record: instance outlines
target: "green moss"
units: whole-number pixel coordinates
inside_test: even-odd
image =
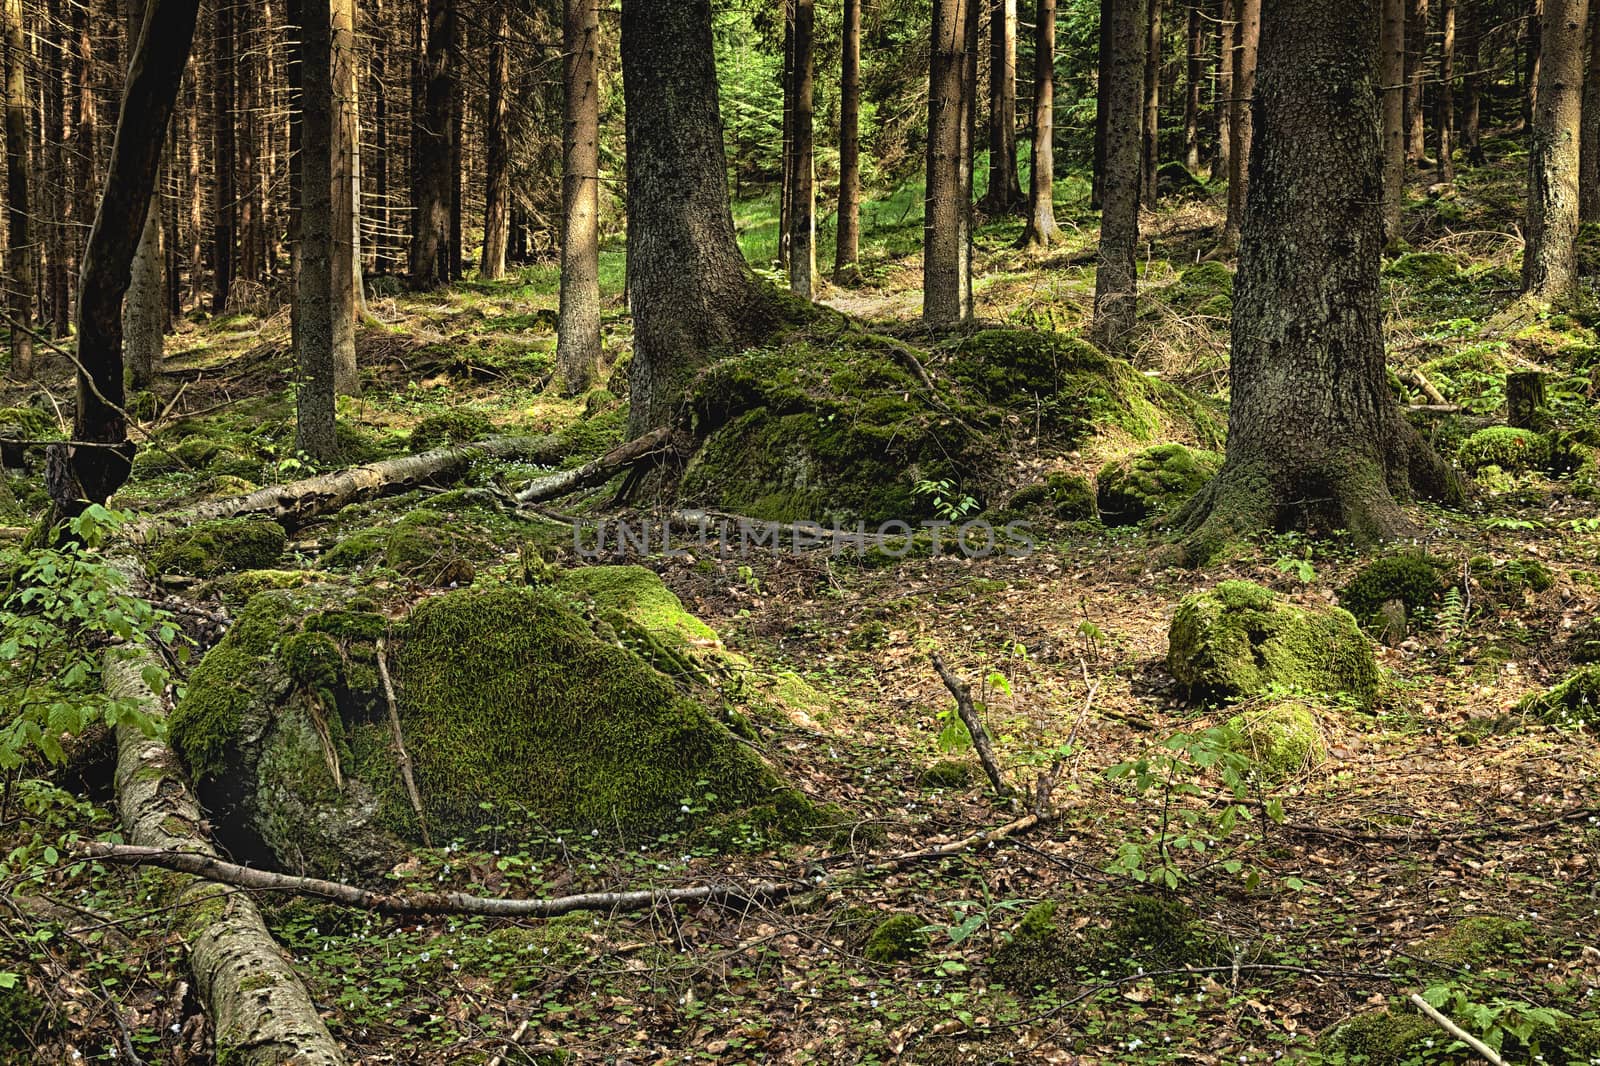
[[[1509,472],[1519,472],[1544,467],[1550,458],[1549,442],[1544,436],[1529,430],[1501,426],[1485,428],[1474,433],[1463,442],[1457,454],[1457,462],[1470,472],[1492,465]]]
[[[1463,1061],[1460,1045],[1407,1005],[1359,1015],[1328,1033],[1317,1046],[1329,1064],[1363,1064],[1367,1066],[1421,1066],[1425,1064],[1451,1064]],[[1508,1031],[1499,1052],[1507,1062],[1583,1063],[1600,1056],[1600,1023],[1568,1019],[1553,1025],[1536,1025],[1526,1042]],[[1457,1018],[1470,1033],[1477,1029],[1469,1020]]]
[[[878,620],[868,620],[857,625],[852,631],[846,643],[847,648],[856,651],[874,651],[888,642],[890,631],[888,625]]]
[[[1163,444],[1108,463],[1099,471],[1096,502],[1102,520],[1108,525],[1130,525],[1175,509],[1206,484],[1222,466],[1222,456],[1213,452],[1190,449],[1180,444]]]
[[[1468,571],[1485,599],[1498,604],[1511,605],[1522,603],[1528,595],[1547,591],[1555,585],[1555,576],[1548,566],[1534,559],[1514,559],[1498,563],[1485,556],[1476,556],[1468,562]]]
[[[1522,711],[1567,727],[1600,726],[1600,665],[1584,665],[1566,676],[1545,692],[1528,694],[1518,705]]]
[[[0,1060],[19,1062],[34,1061],[32,1057],[35,1048],[48,1039],[56,1024],[47,1003],[33,993],[25,982],[20,981],[8,988],[0,988]],[[10,1053],[15,1053],[19,1056],[13,1059]]]
[[[1474,479],[1478,487],[1486,492],[1497,493],[1511,492],[1515,487],[1515,480],[1513,476],[1497,465],[1491,465],[1479,468],[1474,475]]]
[[[1439,602],[1448,586],[1445,562],[1425,555],[1403,553],[1381,557],[1365,565],[1339,593],[1339,604],[1364,624],[1369,625],[1379,622],[1378,613],[1385,603],[1395,599],[1404,603],[1408,616],[1433,608]]]
[[[636,625],[679,648],[717,648],[722,644],[714,630],[684,608],[682,603],[654,572],[637,565],[583,567],[563,571],[554,583],[556,589],[569,598],[592,605],[596,610],[620,612]]]
[[[1531,927],[1526,922],[1492,916],[1479,916],[1464,919],[1448,930],[1422,941],[1409,949],[1409,953],[1432,962],[1456,968],[1475,966],[1504,959],[1508,952],[1524,947],[1529,941]]]
[[[151,553],[151,562],[159,571],[209,577],[228,571],[270,568],[281,556],[287,544],[287,535],[283,527],[275,522],[249,518],[237,518],[204,522],[174,531],[162,537]]]
[[[1314,769],[1327,759],[1327,744],[1318,709],[1303,701],[1291,700],[1272,703],[1264,707],[1254,708],[1229,720],[1229,726],[1234,735],[1233,750],[1248,756],[1262,777],[1271,782],[1280,782]]]
[[[945,759],[936,762],[924,769],[919,779],[919,785],[926,789],[961,789],[970,785],[973,779],[973,767],[967,760]]]
[[[1573,662],[1583,664],[1600,663],[1600,618],[1589,620],[1576,628],[1568,639],[1566,645],[1568,653]]]
[[[600,410],[568,425],[559,434],[564,464],[570,467],[598,458],[625,440],[629,409],[624,405]]]
[[[1205,928],[1185,905],[1175,899],[1139,894],[1128,894],[1038,905],[1031,909],[996,956],[993,965],[994,977],[1016,992],[1043,989],[1084,979],[1126,975],[1134,972],[1214,963],[1226,954],[1222,940]]]
[[[881,922],[873,931],[867,940],[862,953],[868,961],[879,963],[890,963],[908,960],[919,954],[927,948],[926,934],[922,931],[925,924],[917,915],[907,913],[892,916]]]
[[[1428,282],[1455,277],[1458,272],[1457,264],[1449,255],[1436,252],[1413,252],[1398,257],[1384,267],[1384,275],[1394,279],[1416,282]]]
[[[1371,646],[1350,613],[1340,608],[1307,608],[1290,605],[1265,588],[1246,581],[1224,581],[1213,590],[1189,595],[1179,605],[1169,632],[1168,671],[1195,696],[1230,698],[1257,695],[1272,689],[1351,696],[1361,705],[1370,705],[1378,694],[1379,676]]]
[[[18,436],[33,439],[51,439],[61,437],[61,429],[55,418],[47,412],[36,407],[15,406],[0,408],[0,434]]]
[[[489,419],[480,412],[464,408],[458,408],[426,417],[412,430],[409,439],[409,447],[414,452],[421,452],[445,446],[469,443],[489,434],[493,428]]]
[[[432,508],[417,508],[387,526],[360,530],[346,536],[323,557],[329,567],[341,568],[372,564],[381,565],[420,583],[436,586],[470,585],[477,574],[470,557],[492,551],[492,544],[479,531]]]
[[[1234,291],[1234,275],[1224,263],[1217,261],[1207,261],[1189,266],[1182,273],[1172,291],[1171,298],[1176,305],[1190,313],[1221,318],[1231,316]]]
[[[280,660],[293,681],[307,690],[320,693],[331,692],[339,680],[343,662],[338,645],[324,633],[303,632],[286,639],[280,647]]]

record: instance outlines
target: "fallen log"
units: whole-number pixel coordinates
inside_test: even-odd
[[[562,496],[604,483],[620,472],[644,460],[678,450],[675,431],[664,426],[616,446],[599,458],[573,470],[559,472],[535,479],[515,494],[519,504],[530,504]]]
[[[222,890],[206,879],[175,883],[169,891],[175,930],[185,946],[198,990],[214,1027],[217,1060],[252,1066],[343,1066],[345,1061],[306,990],[268,930],[248,893]],[[201,812],[172,750],[162,741],[124,724],[116,730],[117,752],[116,789],[121,818],[127,836],[136,846],[215,856],[204,834]],[[109,695],[138,701],[153,720],[165,719],[165,705],[143,680],[146,669],[157,664],[148,651],[119,648],[106,653],[103,682]]]

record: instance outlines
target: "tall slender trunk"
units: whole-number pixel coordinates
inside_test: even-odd
[[[448,247],[445,274],[450,281],[461,279],[464,254],[464,208],[462,179],[465,169],[465,100],[459,76],[452,75],[450,83],[450,146],[447,178],[449,210]],[[459,57],[464,51],[459,21],[451,48],[453,56]]]
[[[333,139],[331,147],[332,277],[331,299],[334,387],[339,395],[353,395],[360,392],[355,340],[359,311],[360,280],[358,175],[359,171],[359,110],[355,56],[355,0],[330,0],[330,76],[333,88]]]
[[[784,15],[783,59],[780,73],[782,100],[782,126],[780,160],[780,192],[777,261],[780,269],[788,271],[790,263],[790,247],[793,207],[795,152],[795,85],[796,79],[795,48],[795,0],[782,0]]]
[[[1563,299],[1576,292],[1578,279],[1576,241],[1579,223],[1579,191],[1581,100],[1589,0],[1545,0],[1541,35],[1543,56],[1530,147],[1528,206],[1523,271],[1524,292],[1545,302]]]
[[[1186,87],[1184,121],[1185,143],[1185,166],[1192,173],[1198,173],[1200,166],[1200,116],[1202,105],[1202,89],[1205,73],[1205,41],[1203,16],[1198,3],[1191,2],[1188,8],[1187,35]]]
[[[1531,131],[1535,123],[1535,114],[1541,89],[1546,5],[1545,0],[1533,0],[1528,17],[1524,21],[1524,31],[1522,36],[1524,85],[1523,114],[1524,128]]]
[[[1141,198],[1146,207],[1153,209],[1158,205],[1157,177],[1160,163],[1160,118],[1162,59],[1162,0],[1148,0],[1143,77],[1143,125]]]
[[[1016,121],[1017,15],[1017,0],[990,0],[989,181],[984,203],[985,210],[992,215],[1008,214],[1021,208],[1024,203],[1020,186],[1017,163]]]
[[[839,195],[834,280],[839,284],[852,284],[859,280],[860,196],[861,16],[863,0],[843,0],[842,56],[840,100],[839,177]]]
[[[599,195],[598,0],[564,0],[563,43],[565,96],[564,135],[562,257],[557,347],[557,363],[565,390],[571,395],[587,390],[597,378],[602,351],[599,276]]]
[[[30,380],[33,372],[33,318],[34,286],[30,201],[29,103],[26,79],[28,47],[22,0],[5,0],[0,12],[4,19],[5,137],[8,236],[6,259],[11,364],[10,373],[15,380]]]
[[[161,251],[161,212],[160,179],[158,170],[155,190],[149,199],[144,226],[131,266],[130,281],[122,311],[123,344],[130,386],[136,391],[150,389],[162,361],[166,312]],[[128,53],[132,59],[144,24],[146,0],[130,0],[127,7]]]
[[[1136,263],[1141,193],[1145,87],[1148,7],[1143,2],[1125,3],[1110,3],[1113,55],[1105,177],[1094,307],[1094,333],[1097,341],[1110,350],[1120,348],[1135,325],[1136,315],[1137,276]]]
[[[1430,11],[1429,0],[1408,0],[1406,66],[1406,157],[1409,164],[1416,165],[1421,163],[1425,155],[1425,128],[1424,123],[1425,79],[1428,51],[1428,34]]]
[[[511,114],[507,94],[510,77],[510,13],[506,0],[499,0],[493,7],[489,55],[486,144],[486,189],[484,237],[479,267],[481,277],[496,279],[504,276],[509,238],[510,178],[510,163],[507,125]]]
[[[417,289],[434,288],[448,280],[452,197],[451,163],[455,161],[453,138],[453,101],[457,93],[453,71],[456,24],[456,0],[425,0],[427,13],[421,109],[413,134],[416,187],[410,260],[410,285]]]
[[[1382,30],[1380,48],[1380,84],[1382,96],[1383,178],[1383,218],[1386,243],[1393,244],[1400,238],[1406,173],[1405,136],[1405,60],[1407,45],[1407,0],[1382,0]]]
[[[1035,23],[1034,92],[1032,125],[1031,167],[1027,225],[1021,239],[1022,246],[1043,249],[1059,235],[1053,207],[1054,183],[1053,118],[1056,0],[1037,0]]]
[[[1584,82],[1581,110],[1580,218],[1584,222],[1600,222],[1600,5],[1591,1],[1589,32],[1589,59]]]
[[[374,39],[369,59],[369,94],[373,102],[372,196],[363,206],[363,211],[370,216],[374,235],[372,246],[372,267],[377,274],[390,274],[396,270],[390,226],[390,114],[387,63],[390,44],[383,0],[373,0],[370,32]]]
[[[287,226],[289,245],[290,316],[291,343],[299,350],[300,278],[303,246],[302,227],[304,187],[304,50],[298,37],[304,22],[303,0],[285,0],[285,16],[292,44],[288,51],[285,74],[288,91],[288,118],[287,145],[289,169]]]
[[[234,276],[237,204],[235,178],[235,153],[234,134],[236,119],[234,102],[235,40],[233,5],[226,0],[216,5],[214,12],[212,79],[213,188],[214,196],[212,255],[212,313],[222,314],[226,310]]]
[[[250,283],[260,282],[264,273],[259,253],[264,242],[261,236],[261,191],[258,181],[258,148],[256,136],[255,118],[259,105],[259,58],[257,44],[257,4],[233,4],[236,39],[234,53],[237,63],[236,89],[238,110],[233,120],[237,152],[238,212],[238,261],[237,278]]]
[[[64,153],[67,68],[63,30],[62,0],[48,0],[45,13],[53,32],[40,38],[45,55],[43,137],[44,179],[47,190],[46,270],[44,277],[49,329],[54,337],[65,337],[70,327],[70,256],[66,220],[71,198],[67,191]]]
[[[1238,0],[1238,44],[1233,53],[1233,94],[1230,118],[1230,173],[1228,189],[1228,211],[1221,244],[1226,251],[1238,248],[1249,195],[1251,154],[1253,142],[1253,110],[1262,5],[1262,0]]]
[[[934,0],[931,41],[925,216],[923,250],[923,321],[930,326],[943,327],[958,324],[967,318],[970,299],[965,220],[967,211],[963,181],[965,57],[967,0]]]
[[[187,246],[189,303],[197,308],[202,304],[205,290],[204,252],[205,226],[204,148],[200,118],[204,105],[204,96],[198,66],[198,57],[192,57],[184,75],[188,105],[186,113],[187,170],[185,186],[188,206],[187,229]]]
[[[794,88],[792,193],[790,197],[789,281],[792,293],[808,301],[814,296],[816,269],[814,162],[814,64],[815,14],[813,0],[794,0]]]
[[[1484,63],[1484,31],[1482,18],[1475,4],[1469,3],[1461,10],[1467,26],[1466,33],[1468,41],[1468,70],[1463,80],[1464,95],[1462,123],[1462,138],[1468,162],[1475,167],[1486,163],[1482,148],[1481,127],[1481,91]]]
[[[1220,0],[1220,9],[1218,33],[1218,70],[1215,108],[1216,112],[1217,141],[1216,152],[1212,168],[1212,176],[1231,180],[1232,171],[1231,158],[1232,145],[1231,122],[1232,116],[1234,52],[1238,44],[1237,0]]]
[[[334,247],[337,241],[333,191],[337,101],[334,80],[334,12],[331,0],[300,0],[303,14],[300,35],[302,96],[301,197],[298,297],[298,367],[301,380],[297,400],[297,447],[322,460],[332,460],[337,454],[335,407],[335,290]]]
[[[1438,141],[1438,169],[1440,182],[1453,183],[1456,176],[1453,156],[1455,148],[1455,114],[1456,48],[1458,0],[1440,0],[1441,47],[1440,54],[1440,82],[1436,100],[1435,123]]]
[[[1091,198],[1091,210],[1101,210],[1103,206],[1108,130],[1111,121],[1110,101],[1113,90],[1114,70],[1113,25],[1114,19],[1112,9],[1117,0],[1100,0],[1098,25],[1097,80],[1094,150]]]

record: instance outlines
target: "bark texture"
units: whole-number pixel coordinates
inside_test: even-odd
[[[507,93],[510,79],[509,8],[504,0],[493,6],[489,55],[486,148],[486,191],[484,235],[479,267],[480,275],[491,280],[504,276],[509,240],[511,183],[508,132],[510,109]]]
[[[135,391],[149,389],[161,364],[166,319],[165,306],[165,289],[160,241],[161,217],[161,196],[152,195],[145,223],[131,268],[130,283],[123,311],[124,348],[130,385]],[[131,0],[128,6],[128,31],[129,55],[133,53],[143,26],[146,4],[141,0]]]
[[[1203,14],[1198,3],[1191,3],[1188,8],[1186,42],[1186,83],[1184,120],[1185,166],[1192,173],[1198,174],[1200,167],[1200,117],[1205,66],[1205,43]]]
[[[1233,94],[1230,104],[1229,132],[1231,141],[1227,217],[1221,242],[1224,249],[1230,251],[1238,247],[1249,196],[1252,166],[1257,61],[1261,30],[1262,0],[1236,0],[1238,17],[1237,42],[1233,54]]]
[[[1095,297],[1094,332],[1099,343],[1110,349],[1119,348],[1135,324],[1137,283],[1136,260],[1141,192],[1142,110],[1146,64],[1146,11],[1142,3],[1113,3],[1109,5],[1112,58],[1106,101],[1108,110],[1105,171]]]
[[[450,167],[455,156],[454,102],[459,93],[453,66],[457,30],[456,0],[426,0],[426,38],[423,66],[421,111],[414,135],[415,194],[409,282],[414,289],[432,289],[450,279],[451,271],[449,266],[453,191]]]
[[[861,197],[860,158],[861,42],[862,0],[843,0],[843,11],[840,110],[838,227],[836,237],[834,281],[840,284],[851,284],[859,280],[860,201]]]
[[[1589,60],[1586,70],[1581,107],[1580,182],[1580,217],[1583,222],[1600,221],[1600,6],[1591,1],[1589,32]]]
[[[990,5],[989,183],[983,206],[990,215],[1009,214],[1022,208],[1025,202],[1021,191],[1017,163],[1016,110],[1017,32],[1018,25],[1017,0],[991,0]]]
[[[805,300],[813,298],[816,279],[814,98],[815,13],[814,0],[794,0],[794,62],[792,190],[789,199],[789,278],[791,292]]]
[[[1523,269],[1523,292],[1542,301],[1560,300],[1576,292],[1578,276],[1576,241],[1579,222],[1579,191],[1581,100],[1589,0],[1544,0],[1540,73],[1530,146],[1527,230]]]
[[[11,358],[10,376],[19,381],[32,378],[33,340],[31,336],[34,291],[30,200],[29,103],[25,72],[28,54],[28,47],[21,0],[5,0],[0,10],[4,20],[5,138],[8,237],[6,253],[7,286]]]
[[[1439,86],[1436,101],[1436,133],[1438,140],[1438,168],[1440,182],[1450,183],[1455,181],[1455,97],[1458,0],[1441,0],[1440,11],[1441,38]]]
[[[564,389],[571,395],[587,390],[598,377],[602,346],[599,276],[599,109],[597,59],[599,17],[597,0],[564,0],[563,45],[565,97],[564,105],[562,254],[557,347],[557,363]]]
[[[1429,0],[1408,0],[1406,66],[1406,154],[1408,162],[1414,165],[1422,163],[1425,155],[1425,77],[1427,64],[1430,11]]]
[[[1216,154],[1212,169],[1213,176],[1231,180],[1232,139],[1231,129],[1234,53],[1238,39],[1237,0],[1221,0],[1218,33],[1218,70],[1215,108],[1216,112],[1217,142]]]
[[[1157,177],[1160,161],[1160,112],[1162,81],[1162,0],[1147,0],[1146,37],[1143,52],[1144,59],[1143,78],[1143,125],[1141,198],[1145,206],[1154,209],[1158,203]]]
[[[1206,562],[1231,542],[1264,529],[1347,530],[1366,542],[1400,535],[1412,529],[1396,501],[1417,492],[1458,499],[1461,487],[1450,469],[1406,422],[1386,383],[1380,288],[1382,251],[1380,122],[1376,67],[1379,0],[1355,0],[1333,6],[1316,0],[1267,0],[1263,21],[1262,67],[1255,108],[1259,136],[1251,164],[1253,188],[1246,212],[1232,333],[1232,399],[1225,466],[1177,519],[1186,532],[1185,553],[1191,561]]]
[[[1405,70],[1407,9],[1406,0],[1382,0],[1381,60],[1379,85],[1382,96],[1383,217],[1385,240],[1392,244],[1399,238],[1406,173],[1405,137]]]
[[[970,274],[968,268],[970,249],[963,160],[965,111],[963,105],[967,4],[978,0],[935,0],[932,18],[923,264],[923,322],[931,327],[948,327],[965,321],[971,314]]]
[[[331,0],[330,72],[332,81],[331,202],[332,241],[330,266],[332,310],[333,380],[336,394],[353,395],[360,392],[355,340],[361,299],[359,184],[359,111],[355,54],[355,0]]]
[[[333,249],[335,244],[333,198],[334,87],[332,73],[332,17],[330,0],[303,0],[300,32],[303,87],[303,129],[299,272],[297,287],[297,337],[300,384],[297,399],[297,447],[321,460],[330,460],[337,454],[335,411],[334,296]]]
[[[634,357],[630,372],[630,437],[672,422],[691,376],[718,352],[766,334],[773,322],[771,307],[757,290],[736,241],[726,186],[726,166],[713,51],[709,0],[685,0],[665,5],[654,0],[624,0],[622,10],[622,58],[626,107],[629,293],[634,322]]]
[[[1032,125],[1031,166],[1027,225],[1021,240],[1023,247],[1045,248],[1059,235],[1053,205],[1054,178],[1053,117],[1056,0],[1037,0],[1035,24],[1034,93]]]

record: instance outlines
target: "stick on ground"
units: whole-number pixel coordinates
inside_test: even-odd
[[[1011,795],[1011,790],[1002,779],[991,741],[986,729],[976,713],[968,687],[950,670],[938,654],[934,653],[930,659],[949,690],[956,699],[958,714],[968,730],[981,763],[997,794],[1002,798]]]

